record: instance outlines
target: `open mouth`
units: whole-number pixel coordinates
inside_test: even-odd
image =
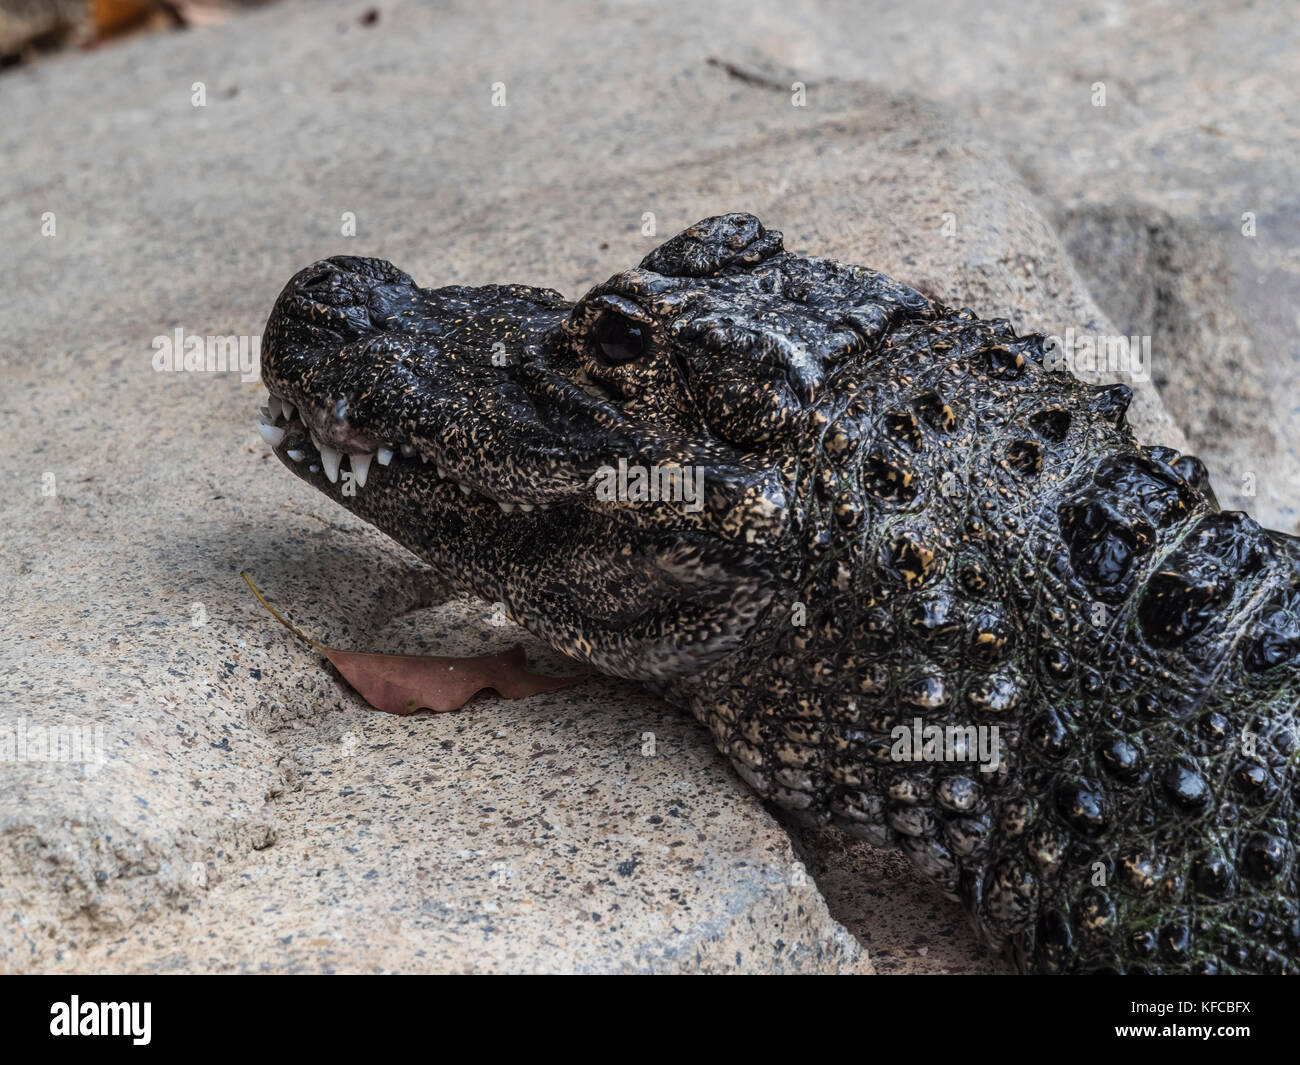
[[[267,403],[260,408],[259,435],[279,455],[313,475],[322,473],[332,485],[346,477],[357,492],[383,477],[385,467],[453,484],[469,503],[493,503],[505,514],[551,510],[551,503],[517,503],[500,500],[457,476],[434,457],[409,442],[394,440],[381,441],[343,428],[342,411],[314,413],[271,391]],[[325,443],[322,437],[327,435],[334,443]]]

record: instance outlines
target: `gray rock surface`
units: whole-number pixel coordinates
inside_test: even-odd
[[[556,13],[487,3],[460,13],[386,3],[377,26],[358,24],[364,5],[333,1],[279,6],[210,30],[58,58],[3,74],[6,120],[0,128],[0,357],[7,431],[0,448],[17,487],[1,496],[0,578],[13,632],[0,647],[0,725],[103,727],[103,765],[0,762],[0,966],[21,970],[869,971],[871,964],[839,916],[889,971],[1006,971],[976,946],[958,909],[870,848],[820,836],[791,841],[713,751],[704,730],[627,687],[601,678],[521,703],[481,697],[462,713],[395,720],[369,712],[302,646],[259,611],[237,576],[242,567],[322,641],[352,647],[473,653],[509,646],[520,634],[490,623],[486,605],[448,598],[425,568],[280,469],[252,430],[259,389],[231,374],[155,373],[150,342],[157,334],[256,335],[281,284],[305,263],[338,252],[385,256],[426,284],[522,281],[578,294],[700,216],[749,209],[786,234],[787,246],[872,265],[952,302],[1011,318],[1021,329],[1114,331],[978,112],[965,118],[857,79],[914,87],[879,50],[919,48],[923,14],[906,16],[895,31],[862,16],[785,4],[597,5]],[[1134,406],[1142,436],[1183,446],[1153,387]],[[530,659],[557,673],[565,662],[531,642]],[[936,95],[954,97],[959,72],[943,71]],[[980,67],[976,35],[956,66]],[[805,83],[807,106],[791,106],[793,81]]]

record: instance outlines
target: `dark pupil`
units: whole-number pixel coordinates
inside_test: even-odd
[[[639,358],[644,354],[646,342],[642,327],[619,315],[609,314],[601,319],[597,327],[595,339],[603,356],[608,362],[616,364],[629,362]]]

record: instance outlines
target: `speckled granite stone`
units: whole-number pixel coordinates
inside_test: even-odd
[[[5,418],[0,577],[10,636],[0,644],[0,722],[13,728],[102,727],[103,765],[0,762],[0,965],[9,970],[869,971],[865,953],[833,918],[781,831],[715,753],[703,729],[624,686],[600,679],[519,704],[482,697],[463,713],[395,720],[370,713],[252,601],[236,573],[249,568],[271,596],[322,639],[349,647],[491,651],[518,638],[485,620],[485,605],[450,600],[413,560],[278,468],[252,429],[259,389],[234,375],[154,372],[150,340],[179,327],[196,336],[257,334],[279,286],[305,262],[340,251],[389,257],[427,284],[523,281],[576,292],[637,260],[666,234],[718,210],[750,209],[786,232],[787,245],[869,264],[944,297],[1034,328],[1105,322],[1012,172],[968,130],[922,103],[856,84],[810,80],[807,107],[793,107],[784,73],[772,88],[708,59],[750,59],[739,26],[774,69],[798,63],[803,15],[780,4],[694,6],[559,17],[527,9],[436,12],[417,4],[388,4],[377,28],[360,27],[351,2],[276,8],[199,34],[140,40],[86,56],[68,55],[3,75],[7,122],[0,129],[0,360]],[[1150,388],[1134,406],[1143,435],[1181,444]],[[897,877],[896,913],[923,913],[913,881]],[[861,936],[883,954],[910,948],[900,922],[899,931]],[[508,107],[491,106],[493,83],[505,83]],[[206,107],[191,106],[195,81],[206,85]],[[531,644],[543,669],[564,664]]]

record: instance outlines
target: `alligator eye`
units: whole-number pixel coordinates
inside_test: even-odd
[[[646,328],[620,314],[610,313],[601,317],[596,326],[594,339],[604,359],[611,364],[623,364],[639,359],[645,354],[647,343]]]

